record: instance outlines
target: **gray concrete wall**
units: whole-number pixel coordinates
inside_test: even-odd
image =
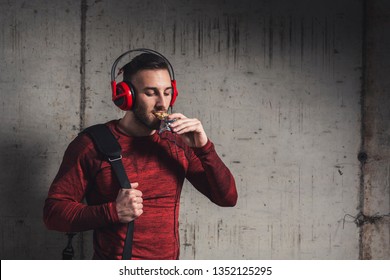
[[[367,1],[366,16],[367,25],[366,42],[364,88],[362,118],[362,146],[361,150],[364,155],[362,162],[361,193],[361,214],[359,218],[361,241],[360,257],[364,259],[390,259],[390,151],[390,112],[389,108],[390,102],[390,82],[388,77],[390,72],[390,1],[380,0],[382,1]]]
[[[356,259],[360,258],[389,259],[389,193],[389,133],[388,56],[389,42],[386,36],[390,7],[385,0],[365,1],[361,0],[329,1],[248,0],[238,1],[177,1],[88,1],[1,1],[0,66],[1,113],[0,212],[1,229],[0,258],[5,259],[58,259],[66,242],[64,234],[45,230],[42,220],[42,206],[49,186],[56,173],[66,146],[83,127],[124,115],[110,101],[109,72],[116,57],[126,50],[141,47],[151,48],[164,53],[174,66],[180,93],[174,110],[202,120],[207,133],[236,178],[239,195],[238,207],[227,209],[214,206],[186,183],[183,191],[180,217],[181,259]],[[76,246],[77,258],[91,258],[91,232],[77,235]]]

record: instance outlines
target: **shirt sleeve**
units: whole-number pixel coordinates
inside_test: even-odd
[[[212,142],[208,140],[207,144],[200,148],[193,148],[193,154],[191,158],[188,172],[186,177],[194,187],[216,204],[220,206],[235,206],[238,198],[234,177],[230,171],[218,155]]]
[[[93,144],[89,137],[85,135],[81,135],[72,141],[66,150],[58,172],[50,188],[44,205],[43,214],[44,222],[48,229],[66,232],[76,232],[89,230],[119,222],[118,221],[115,202],[110,202],[99,205],[88,206],[83,202],[88,186],[92,183],[93,161],[91,158],[97,158],[97,153],[94,148]]]

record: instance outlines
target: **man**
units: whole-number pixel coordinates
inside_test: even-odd
[[[170,131],[158,133],[161,121],[154,114],[167,113],[171,102],[173,88],[167,61],[153,53],[141,53],[124,67],[124,81],[134,89],[134,106],[126,113],[122,119],[110,121],[107,125],[121,146],[124,166],[131,185],[131,189],[121,189],[109,163],[97,152],[88,134],[82,133],[71,142],[66,151],[60,168],[50,188],[44,207],[44,222],[49,229],[67,232],[94,230],[94,259],[121,259],[123,252],[128,223],[134,220],[134,230],[132,250],[132,259],[179,259],[179,243],[178,220],[181,189],[185,178],[198,190],[216,204],[222,206],[235,206],[237,199],[237,192],[233,176],[218,156],[212,143],[208,138],[200,121],[186,116],[180,113],[172,113],[167,118],[170,122]],[[81,203],[85,197],[88,204]]]

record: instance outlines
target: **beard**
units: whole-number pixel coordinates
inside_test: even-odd
[[[134,114],[135,117],[137,121],[145,126],[149,129],[151,130],[155,130],[159,129],[160,125],[160,120],[155,117],[150,111],[150,114],[145,106],[140,105],[136,102],[133,110]]]

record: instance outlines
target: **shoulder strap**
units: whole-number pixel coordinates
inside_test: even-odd
[[[121,188],[128,189],[131,187],[130,182],[124,169],[122,162],[121,147],[109,128],[104,124],[98,124],[87,128],[82,131],[86,133],[92,138],[98,151],[105,155],[111,164],[114,171],[119,181]]]
[[[117,140],[112,133],[108,126],[104,124],[96,124],[85,129],[80,133],[87,133],[92,139],[95,145],[96,149],[106,157],[110,163],[114,172],[116,175],[121,187],[125,189],[130,189],[131,185],[127,175],[124,168],[122,161],[121,148]],[[132,245],[134,225],[134,220],[128,224],[128,230],[126,236],[122,259],[131,259],[132,253]],[[63,255],[63,259],[69,259],[69,257],[64,252],[72,255],[70,258],[74,257],[73,256],[73,248],[71,253],[69,249],[71,246],[71,237],[70,237],[67,248],[64,249]]]
[[[96,146],[97,150],[107,157],[120,184],[122,189],[130,189],[131,185],[127,175],[124,168],[122,161],[121,148],[117,140],[112,133],[108,126],[104,124],[97,124],[84,129],[83,133],[84,132],[90,135]],[[132,253],[132,245],[134,225],[134,220],[128,224],[128,228],[126,236],[122,259],[131,259]]]
[[[94,142],[96,146],[97,150],[109,158],[116,158],[120,157],[121,153],[121,148],[119,144],[114,136],[111,132],[107,125],[103,124],[97,124],[86,128],[80,133],[86,133],[91,137]]]

